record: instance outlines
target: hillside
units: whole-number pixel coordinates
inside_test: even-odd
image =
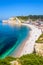
[[[38,19],[43,21],[43,15],[31,15],[27,16],[16,16],[20,19],[23,20],[27,21],[25,20],[32,19],[30,20],[34,21]]]
[[[41,34],[39,38],[38,39],[37,41],[36,39],[36,43],[43,43],[43,34]]]
[[[43,65],[43,57],[39,56],[35,54],[27,54],[29,55],[25,55],[19,58],[8,57],[2,60],[0,60],[0,65],[11,65],[10,62],[15,61],[19,62],[19,64],[17,65]],[[14,65],[16,65],[15,63]]]

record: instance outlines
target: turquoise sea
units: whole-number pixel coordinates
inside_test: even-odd
[[[10,55],[10,54],[12,54],[12,52],[14,52],[14,51],[17,52],[16,48],[20,45],[22,44],[21,42],[24,41],[28,35],[28,34],[30,32],[30,28],[27,28],[26,26],[20,26],[20,27],[19,26],[10,26],[11,25],[5,24],[4,26],[3,23],[0,23],[0,59],[2,59]],[[16,50],[16,51],[15,50]]]

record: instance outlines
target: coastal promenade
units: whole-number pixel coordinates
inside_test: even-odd
[[[35,41],[36,41],[41,34],[42,33],[40,28],[39,30],[35,25],[29,24],[23,24],[25,23],[21,24],[31,28],[30,34],[28,35],[27,40],[26,38],[20,47],[17,51],[17,54],[16,52],[15,57],[19,57],[23,55],[32,53],[34,50]]]

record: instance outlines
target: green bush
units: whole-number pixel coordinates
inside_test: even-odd
[[[23,57],[18,58],[8,57],[2,60],[0,60],[0,65],[10,65],[10,62],[15,60],[19,62],[20,64],[21,65],[43,65],[43,57],[35,54],[28,54],[26,55],[21,56]]]
[[[0,65],[10,65],[10,63],[8,61],[4,60],[0,60]]]
[[[9,62],[10,61],[16,60],[16,58],[12,57],[8,56],[10,57],[6,57],[5,60]]]
[[[37,41],[36,39],[36,43],[43,43],[43,34],[41,34],[38,39]]]
[[[35,54],[28,54],[30,55],[25,55],[21,57],[20,58],[21,65],[43,65],[43,57],[39,56]]]

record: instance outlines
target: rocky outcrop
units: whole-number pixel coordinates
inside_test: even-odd
[[[9,63],[12,65],[20,65],[22,64],[18,61],[16,60]]]
[[[4,25],[5,24],[14,25],[21,26],[21,22],[16,16],[15,18],[13,17],[11,18],[7,19],[9,20],[4,20],[2,21]]]
[[[43,43],[36,43],[35,46],[35,50],[36,54],[38,54],[42,56],[43,56]]]

